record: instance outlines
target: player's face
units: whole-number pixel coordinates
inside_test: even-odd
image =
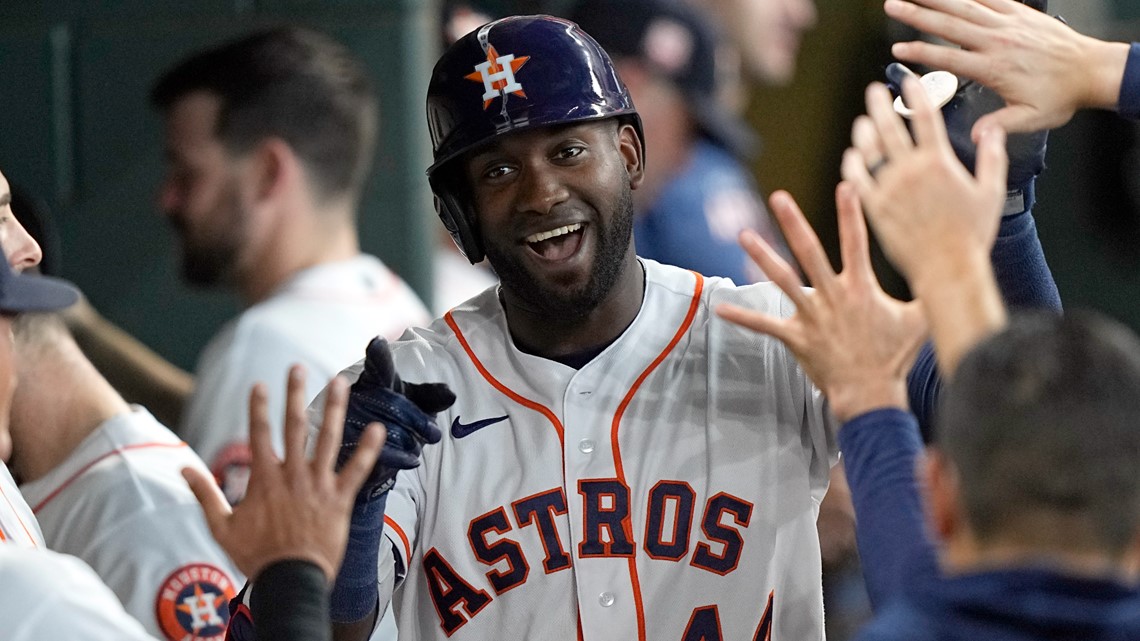
[[[230,281],[235,273],[247,235],[248,216],[242,188],[242,161],[231,154],[215,133],[220,104],[216,97],[205,92],[196,92],[180,100],[171,107],[166,118],[166,145],[167,173],[159,193],[159,203],[181,240],[183,277],[191,283],[207,285]]]
[[[504,290],[534,311],[560,319],[580,317],[595,309],[610,292],[625,268],[633,261],[631,189],[640,178],[640,146],[634,129],[611,120],[566,127],[541,128],[504,136],[468,157],[464,166],[472,191],[482,239],[488,259],[500,278]]]
[[[11,197],[10,186],[4,175],[0,172],[0,246],[14,271],[19,272],[27,268],[38,265],[42,259],[42,252],[40,247],[15,217],[11,207]]]
[[[814,0],[718,0],[711,4],[719,15],[723,27],[740,50],[746,66],[752,75],[769,84],[780,85],[790,82],[794,76],[797,58],[803,33],[815,25],[817,14]]]

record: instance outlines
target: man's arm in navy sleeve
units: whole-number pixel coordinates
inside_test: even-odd
[[[923,450],[915,418],[910,413],[898,408],[885,408],[865,413],[844,423],[838,435],[858,525],[856,533],[867,589],[873,608],[878,610],[913,583],[933,579],[939,574],[934,546],[925,527],[921,499],[915,474],[917,462]]]
[[[998,236],[991,254],[994,274],[1006,305],[1011,309],[1051,309],[1060,312],[1062,308],[1060,296],[1044,255],[1031,209],[1035,201],[1034,181],[1023,189],[1026,211],[1002,217]],[[918,420],[924,442],[931,442],[933,433],[933,417],[942,383],[937,368],[933,345],[928,342],[922,349],[908,378],[908,384],[911,407]]]

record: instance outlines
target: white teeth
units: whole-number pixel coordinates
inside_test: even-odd
[[[584,226],[580,223],[568,225],[552,230],[534,234],[525,238],[526,243],[535,243],[559,236],[577,231]]]

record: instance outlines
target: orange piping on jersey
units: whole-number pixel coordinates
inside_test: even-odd
[[[0,496],[3,496],[5,500],[8,504],[11,512],[26,534],[33,547],[38,547],[36,539],[29,530],[27,526],[16,511],[10,500],[0,487]],[[6,540],[6,539],[1,528],[0,531],[0,540]]]
[[[472,349],[453,318],[453,314],[449,311],[443,318],[456,336],[470,359],[482,376],[496,389],[518,404],[538,412],[548,419],[556,430],[561,445],[564,449],[564,430],[560,421],[553,411],[541,404],[526,398],[509,388],[498,380],[485,368]]]
[[[409,540],[405,533],[393,519],[387,515],[384,515],[384,521],[385,525],[393,529],[401,540],[406,554],[406,565],[411,565],[412,557]]]
[[[465,338],[453,317],[453,311],[448,311],[444,316],[445,321],[456,336],[469,358],[483,377],[496,389],[517,403],[540,413],[550,421],[556,431],[560,444],[560,448],[564,451],[565,446],[564,437],[564,428],[557,416],[546,406],[526,398],[509,388],[496,379],[482,364]],[[582,641],[583,635],[579,608],[578,625],[578,640]],[[563,478],[565,479],[565,456],[562,457]],[[573,546],[567,551],[572,561],[573,557]]]
[[[144,443],[129,445],[109,451],[89,462],[67,479],[56,489],[32,509],[33,513],[37,513],[72,483],[89,469],[101,461],[111,456],[120,455],[130,450],[150,448],[178,448],[189,447],[185,442],[180,442],[176,444],[166,443]]]
[[[611,443],[617,477],[622,484],[629,486],[626,480],[621,458],[618,434],[620,423],[624,413],[644,381],[660,364],[678,343],[691,326],[699,306],[700,298],[703,291],[704,279],[700,274],[693,272],[696,281],[688,312],[669,343],[662,351],[638,377],[620,404],[614,416],[611,431]],[[638,625],[638,641],[645,641],[646,637],[644,608],[637,571],[636,552],[628,560],[634,594],[635,606]],[[633,541],[630,521],[625,522],[628,540]],[[631,513],[626,519],[633,518]]]

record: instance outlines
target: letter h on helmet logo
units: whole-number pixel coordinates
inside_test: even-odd
[[[529,60],[530,56],[524,56],[516,59],[514,54],[499,56],[494,47],[487,45],[487,60],[475,66],[475,71],[464,78],[476,82],[480,82],[484,84],[483,105],[485,111],[494,99],[500,95],[505,96],[510,93],[526,98],[522,85],[517,81],[514,74]]]

